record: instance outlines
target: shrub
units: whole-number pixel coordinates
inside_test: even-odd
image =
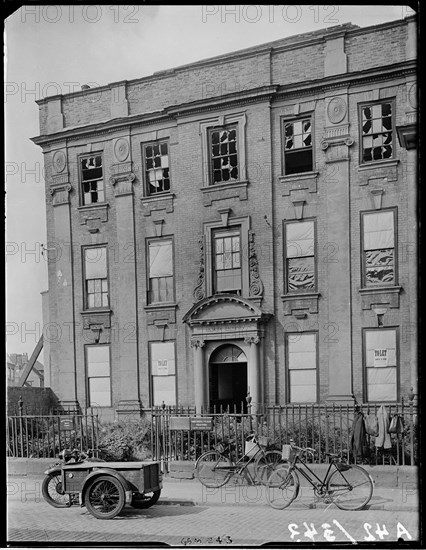
[[[102,458],[108,461],[135,461],[146,460],[152,458],[151,441],[151,425],[149,420],[145,418],[126,422],[122,421],[101,424],[99,435],[98,448]]]

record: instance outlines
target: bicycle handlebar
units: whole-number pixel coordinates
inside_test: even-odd
[[[295,445],[294,444],[294,440],[292,439],[290,439],[290,445],[292,449],[297,450],[304,453],[311,453],[313,456],[316,452],[317,451],[313,448],[308,447],[302,448]]]

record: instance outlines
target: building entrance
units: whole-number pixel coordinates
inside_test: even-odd
[[[220,348],[214,352],[210,360],[209,367],[209,393],[210,409],[213,410],[215,406],[218,412],[221,407],[226,410],[229,406],[231,413],[235,408],[239,413],[242,407],[246,412],[247,378],[247,361],[244,352],[238,347],[234,345],[227,345]]]

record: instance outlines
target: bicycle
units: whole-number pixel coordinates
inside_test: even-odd
[[[203,485],[209,488],[217,488],[226,484],[233,475],[244,475],[247,480],[253,484],[257,481],[261,484],[266,484],[271,472],[282,461],[282,455],[280,451],[274,450],[266,450],[268,439],[251,434],[246,442],[246,449],[244,455],[236,461],[232,458],[231,445],[235,443],[235,439],[217,445],[214,450],[208,451],[202,454],[196,462],[195,469],[198,478]],[[254,479],[248,468],[249,464],[254,464]]]
[[[367,505],[373,495],[373,480],[366,470],[357,465],[350,465],[344,462],[341,454],[325,453],[330,459],[329,467],[322,481],[310,468],[306,462],[307,454],[315,454],[315,450],[309,447],[303,448],[295,446],[290,439],[290,445],[283,445],[283,460],[288,460],[288,465],[284,468],[277,469],[269,475],[266,491],[266,497],[269,505],[277,509],[283,509],[289,506],[298,496],[300,485],[299,474],[303,476],[312,486],[316,497],[322,499],[327,503],[333,503],[342,510],[361,510]]]

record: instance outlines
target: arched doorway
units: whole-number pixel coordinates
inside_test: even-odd
[[[215,408],[219,411],[221,407],[225,410],[229,407],[232,412],[236,406],[237,411],[246,410],[247,380],[247,359],[245,354],[238,346],[231,344],[226,344],[216,349],[211,356],[209,363],[209,401],[211,410]]]

